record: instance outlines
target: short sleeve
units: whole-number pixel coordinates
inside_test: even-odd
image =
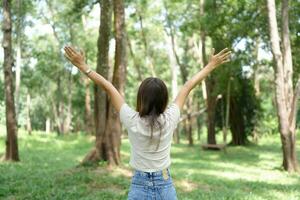
[[[169,105],[164,114],[165,114],[165,115],[171,126],[175,129],[177,125],[180,120],[180,109],[176,103],[173,103]]]
[[[134,124],[136,121],[138,116],[138,112],[137,112],[131,108],[125,103],[121,106],[121,107],[119,115],[120,115],[120,120],[123,125],[127,128],[129,128],[134,125]]]

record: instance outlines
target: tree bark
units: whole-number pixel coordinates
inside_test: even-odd
[[[187,109],[187,113],[186,128],[187,137],[189,142],[189,146],[193,146],[194,144],[193,140],[192,127],[192,119],[191,115],[192,109],[191,111],[192,105],[192,100],[190,96],[187,100],[187,104],[186,104]]]
[[[214,83],[214,79],[213,81],[212,77],[207,77],[205,81],[206,81],[207,97],[207,143],[210,144],[216,144],[215,129],[215,115],[217,100],[215,95],[213,94],[212,90]]]
[[[85,121],[86,119],[85,128],[86,132],[92,135],[94,134],[94,126],[92,113],[91,108],[91,102],[90,85],[90,81],[88,77],[84,76],[83,79],[84,79],[85,89]]]
[[[19,161],[18,145],[17,134],[17,124],[16,117],[14,99],[13,78],[12,65],[13,67],[12,46],[12,31],[11,10],[10,12],[11,4],[11,0],[3,0],[3,23],[2,27],[3,33],[3,41],[2,45],[4,50],[4,60],[3,64],[5,92],[6,117],[6,129],[7,133],[6,144],[6,149],[5,156],[4,160]]]
[[[227,85],[226,103],[225,112],[225,120],[224,118],[225,122],[223,128],[223,143],[226,144],[227,144],[227,135],[229,123],[230,111],[230,103],[231,87],[231,82],[232,78],[229,78]]]
[[[85,87],[85,122],[86,122],[84,126],[86,133],[93,135],[95,135],[94,121],[92,113],[91,102],[91,95],[90,88],[91,82],[89,78],[86,76],[84,75],[81,77]],[[86,16],[84,15],[82,15],[82,20],[81,20],[84,31],[87,32]],[[88,53],[86,50],[85,55],[87,59],[88,57]],[[86,58],[86,62],[88,61]]]
[[[254,68],[253,77],[255,93],[256,97],[260,96],[260,82],[258,74],[259,68],[258,52],[259,48],[259,37],[256,37],[255,42],[255,46],[254,50],[253,55],[255,58],[255,63],[253,67]]]
[[[16,53],[17,51],[16,59],[15,78],[15,90],[16,116],[17,116],[18,116],[19,110],[19,94],[21,78],[21,29],[22,25],[21,10],[21,4],[22,0],[18,0],[17,3],[17,14],[16,33],[16,40],[17,38],[16,47]]]
[[[49,117],[46,118],[45,127],[45,131],[46,133],[50,133],[51,129],[51,121]]]
[[[169,18],[168,13],[167,7],[165,6],[166,11],[167,15],[166,17],[168,29],[169,29],[169,32],[165,30],[167,37],[169,37],[171,41],[171,45],[173,53],[169,52],[170,61],[172,61],[171,63],[172,75],[172,90],[173,95],[177,95],[177,70],[176,68],[178,65],[181,73],[182,82],[185,83],[187,80],[188,76],[188,72],[187,70],[188,66],[183,62],[181,62],[177,52],[176,40],[174,32],[173,27]],[[189,142],[189,146],[193,146],[192,127],[191,119],[190,115],[192,103],[191,102],[191,97],[189,97],[186,104],[185,109],[187,113],[188,118],[185,122],[185,131]],[[179,141],[179,131],[175,131],[175,137],[176,141]],[[188,43],[186,43],[186,45],[184,49],[184,55],[186,55],[188,50]],[[175,98],[175,96],[172,97]]]
[[[205,35],[204,28],[200,27],[200,37],[199,44],[197,49],[198,53],[198,62],[200,66],[201,67],[203,68],[206,64],[207,63],[206,58],[206,53],[205,42],[206,40]],[[200,17],[203,17],[204,15],[204,0],[200,0],[199,3],[199,11]],[[206,82],[204,81],[201,82],[202,90],[202,94],[205,101],[207,100],[206,86]]]
[[[230,109],[229,113],[230,121],[230,127],[232,135],[232,139],[230,143],[232,145],[245,145],[247,140],[247,137],[245,133],[245,124],[243,115],[238,105],[240,103],[236,102],[236,98],[232,97],[231,99],[230,97]]]
[[[55,123],[57,127],[56,131],[58,135],[65,134],[70,128],[69,126],[71,122],[70,120],[71,116],[72,107],[71,103],[72,96],[71,92],[66,99],[68,99],[67,104],[68,105],[65,105],[66,103],[64,99],[64,95],[65,96],[62,92],[65,88],[66,86],[68,91],[72,90],[70,89],[71,86],[70,81],[72,77],[68,79],[69,83],[65,83],[64,81],[66,77],[66,73],[63,69],[59,71],[60,76],[57,77],[57,82],[56,97],[55,102],[56,100],[56,107],[52,109],[56,112],[55,116],[56,116]],[[60,37],[57,29],[57,25],[53,19],[55,18],[55,8],[53,8],[53,1],[45,0],[45,2],[49,10],[49,12],[50,16],[48,17],[42,13],[43,18],[44,18],[51,27],[53,35],[56,41],[57,49],[57,58],[59,58],[61,62],[60,64],[64,63],[60,50],[64,43],[63,39]],[[72,30],[71,32],[72,27],[70,26],[70,35],[72,38]],[[70,70],[70,76],[71,74],[71,68]]]
[[[63,127],[64,134],[70,132],[72,127],[71,128],[72,116],[72,90],[73,92],[72,87],[73,82],[72,79],[72,69],[70,69],[69,76],[68,84],[67,89],[68,89],[67,106],[67,110],[66,117],[63,122],[64,126],[64,129]]]
[[[27,117],[26,122],[26,128],[29,135],[31,135],[32,131],[31,120],[30,114],[31,104],[31,97],[28,91],[27,96],[27,100],[26,104],[27,110],[26,115],[27,115],[26,119]]]
[[[141,81],[143,80],[143,76],[141,70],[141,64],[140,62],[136,57],[132,47],[131,42],[127,34],[127,47],[128,45],[130,55],[133,61],[133,64],[136,70],[138,77],[138,81],[142,82]]]
[[[108,77],[109,61],[108,53],[109,47],[109,41],[111,30],[112,4],[113,6],[114,10],[115,22],[114,20],[116,46],[115,47],[115,62],[112,81],[113,84],[124,97],[124,90],[126,66],[126,41],[124,28],[125,26],[124,5],[123,0],[114,0],[113,5],[111,0],[106,0],[100,2],[101,10],[101,21],[99,30],[98,47],[98,51],[97,72],[106,78]],[[95,92],[95,113],[96,135],[96,147],[84,158],[83,163],[88,162],[97,162],[101,160],[107,160],[109,165],[119,165],[121,161],[120,156],[121,134],[121,126],[118,115],[104,92],[100,87],[96,87]]]
[[[151,69],[151,73],[154,78],[156,75],[156,73],[155,68],[153,64],[153,60],[151,55],[149,51],[147,39],[145,31],[144,32],[143,18],[141,14],[141,11],[139,10],[137,10],[137,12],[139,20],[141,31],[142,43],[143,41],[145,55],[146,59],[146,63],[149,67]]]
[[[114,0],[114,19],[115,39],[116,43],[115,44],[115,60],[113,76],[112,83],[120,93],[124,97],[124,92],[126,69],[126,47],[125,24],[125,19],[124,0]],[[121,161],[120,159],[120,155],[121,135],[122,131],[118,113],[113,107],[111,103],[109,105],[108,125],[107,130],[107,134],[110,138],[111,142],[110,151],[112,155],[109,158],[109,165],[119,165]]]
[[[95,85],[94,90],[95,105],[94,106],[95,131],[96,139],[95,146],[85,157],[82,162],[84,164],[89,162],[93,162],[93,163],[97,162],[101,160],[107,160],[107,157],[105,147],[105,132],[107,124],[108,108],[108,101],[106,93],[99,86]],[[100,3],[101,11],[99,33],[97,44],[98,51],[97,58],[97,65],[96,72],[100,74],[105,78],[108,79],[109,61],[109,41],[111,32],[112,16],[112,0],[101,0]]]
[[[288,15],[288,0],[282,0],[282,42],[283,51],[281,51],[280,46],[280,41],[278,28],[277,24],[276,13],[275,0],[267,0],[268,15],[269,25],[269,29],[271,41],[272,52],[275,65],[275,89],[277,109],[277,113],[279,124],[279,128],[282,145],[283,155],[283,165],[284,169],[290,172],[299,171],[298,164],[296,153],[296,143],[295,134],[296,126],[292,123],[294,116],[292,116],[292,105],[294,94],[292,83],[292,72],[291,50],[289,38]]]
[[[216,144],[215,131],[215,113],[217,100],[217,96],[213,93],[214,83],[214,78],[212,74],[210,77],[208,77],[203,81],[202,86],[202,94],[207,106],[207,116],[206,120],[207,124],[207,143],[210,144]],[[199,64],[203,64],[201,65],[204,66],[207,64],[206,53],[206,35],[203,27],[200,27],[200,41],[198,49],[198,52],[202,54],[200,55],[199,56]],[[199,13],[201,17],[204,15],[205,11],[205,5],[204,7],[205,1],[203,0],[199,0]]]

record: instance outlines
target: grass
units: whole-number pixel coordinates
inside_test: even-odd
[[[58,137],[54,134],[35,133],[31,136],[27,136],[26,133],[20,132],[19,144],[21,163],[0,163],[0,199],[14,200],[19,199],[56,199],[86,199],[126,199],[128,192],[132,173],[128,164],[129,158],[129,144],[127,139],[122,140],[122,155],[123,165],[109,170],[104,162],[97,168],[76,167],[80,161],[93,145],[93,138],[82,135],[69,135],[62,137]],[[179,199],[183,200],[194,199],[252,199],[256,200],[265,199],[300,199],[300,175],[286,173],[280,168],[281,160],[280,142],[278,135],[261,138],[259,145],[252,145],[245,147],[228,147],[227,152],[205,151],[200,149],[199,142],[193,147],[188,147],[185,143],[172,146],[172,164],[171,171]],[[0,142],[0,154],[4,152],[4,143]],[[3,141],[4,137],[0,135],[0,141]],[[298,149],[300,149],[300,143],[298,139]]]

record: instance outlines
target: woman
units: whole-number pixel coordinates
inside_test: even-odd
[[[85,58],[83,52],[78,52],[73,48],[68,46],[64,48],[66,58],[74,65],[98,85],[104,89],[110,97],[112,103],[115,108],[120,114],[120,119],[123,125],[127,128],[131,147],[130,165],[135,170],[132,180],[128,197],[131,200],[142,200],[155,199],[172,200],[177,199],[175,189],[171,179],[169,167],[171,163],[170,156],[170,150],[173,132],[178,124],[180,117],[180,113],[185,101],[191,90],[207,76],[213,70],[218,66],[228,61],[231,53],[227,48],[214,56],[214,48],[209,63],[199,72],[192,77],[189,81],[187,81],[179,92],[174,102],[167,107],[168,101],[168,93],[167,88],[163,81],[157,78],[150,77],[144,80],[140,85],[137,96],[137,105],[136,110],[132,109],[125,103],[124,99],[113,85],[99,74],[89,68],[85,62]]]

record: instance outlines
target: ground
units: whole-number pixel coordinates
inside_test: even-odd
[[[128,192],[132,173],[128,164],[129,156],[129,144],[127,139],[122,140],[122,160],[124,164],[120,167],[108,169],[105,163],[100,163],[100,167],[77,167],[79,162],[93,145],[93,138],[84,134],[70,135],[58,137],[54,134],[49,134],[34,132],[32,136],[27,136],[26,132],[21,132],[19,142],[21,163],[0,163],[0,199],[26,199],[30,200],[53,199],[75,199],[93,200],[98,199],[126,199]],[[258,145],[252,145],[245,147],[228,147],[227,152],[209,151],[203,151],[200,147],[200,142],[196,143],[194,147],[188,147],[186,143],[172,146],[172,163],[171,172],[178,195],[178,199],[182,200],[195,199],[252,199],[256,200],[263,199],[289,199],[300,199],[300,175],[285,173],[280,167],[282,160],[279,135],[261,137]],[[4,137],[0,135],[0,154],[4,154]],[[298,156],[300,161],[300,141],[298,139]]]

